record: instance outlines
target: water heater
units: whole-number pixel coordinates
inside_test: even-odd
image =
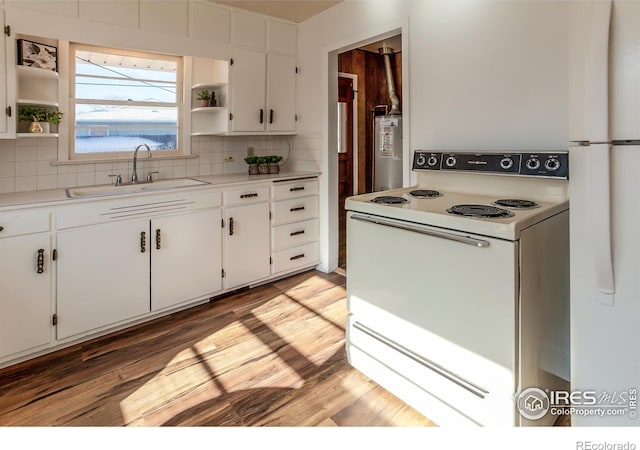
[[[403,165],[402,156],[403,151],[402,144],[402,115],[385,115],[374,117],[374,164],[373,177],[374,181],[373,191],[380,191],[398,188],[402,188],[403,178],[403,174],[402,169]]]

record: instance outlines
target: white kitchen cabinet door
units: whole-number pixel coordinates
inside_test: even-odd
[[[88,332],[125,320],[130,320],[150,311],[150,256],[151,244],[149,219],[131,221],[117,222],[78,228],[72,230],[59,232],[57,236],[57,247],[59,254],[57,265],[57,313],[58,317],[57,338],[62,339]]]
[[[231,112],[233,116],[231,123],[231,131],[240,132],[264,131],[267,118],[265,103],[266,83],[266,57],[265,52],[235,48],[233,52],[233,62],[231,73],[232,78],[231,91]]]
[[[296,54],[297,42],[297,26],[292,23],[284,22],[270,19],[268,22],[268,51],[286,55],[295,56]]]
[[[202,211],[175,216],[153,219],[151,230],[152,235],[151,288],[151,303],[153,311],[159,310],[214,293],[222,289],[222,258],[221,213],[220,209]]]
[[[273,54],[269,54],[268,61],[267,81],[268,85],[267,92],[268,97],[267,102],[268,106],[267,117],[267,131],[295,131],[296,125],[295,121],[296,105],[296,65],[294,57]]]
[[[225,285],[226,289],[248,284],[266,277],[270,276],[270,243],[269,202],[225,208],[224,215],[225,228],[223,229],[224,241],[224,253]]]
[[[50,236],[48,233],[0,239],[0,358],[44,345],[50,342],[52,316],[51,311],[51,251]],[[38,273],[38,262],[39,252],[42,256],[41,273]]]
[[[266,34],[267,24],[266,19],[262,16],[234,10],[232,13],[231,40],[231,44],[265,50],[266,46]]]
[[[4,31],[5,24],[4,11],[0,9],[0,25],[3,31],[0,38],[0,75],[6,81],[0,84],[0,139],[15,139],[15,126],[16,122],[15,117],[17,113],[15,105],[15,66],[12,64],[15,59],[15,39],[12,37],[7,37]],[[9,61],[11,65],[7,65]]]

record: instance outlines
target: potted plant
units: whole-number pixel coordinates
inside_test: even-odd
[[[45,110],[44,116],[46,127],[43,127],[43,131],[46,133],[50,132],[49,126],[52,124],[57,126],[60,122],[64,115],[65,114],[57,110]]]
[[[40,133],[44,132],[42,124],[46,122],[46,109],[40,107],[26,106],[20,106],[18,111],[18,115],[19,121],[31,123],[28,127],[28,131],[32,133]]]
[[[269,168],[268,166],[266,157],[256,157],[256,162],[258,165],[259,174],[268,174],[269,172]]]
[[[275,174],[279,173],[279,162],[283,159],[282,156],[276,155],[266,157],[268,158],[267,162],[268,162],[269,173],[271,174]]]
[[[253,156],[249,156],[244,159],[248,166],[249,175],[252,175],[259,174],[259,171],[257,161],[257,157]]]
[[[206,89],[204,89],[197,95],[196,99],[201,101],[201,106],[204,107],[208,107],[211,96],[210,92]]]

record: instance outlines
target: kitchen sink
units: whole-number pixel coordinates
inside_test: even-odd
[[[109,196],[145,192],[149,192],[204,185],[210,183],[190,178],[180,178],[178,179],[169,179],[150,182],[142,182],[134,184],[129,183],[120,185],[104,185],[85,187],[67,188],[66,193],[68,198],[80,198],[104,196]]]

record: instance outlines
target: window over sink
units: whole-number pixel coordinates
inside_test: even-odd
[[[91,160],[128,157],[136,146],[146,143],[156,154],[167,156],[177,156],[183,153],[180,147],[182,96],[182,58],[177,56],[75,44],[70,44],[70,101],[69,105],[70,125],[70,160]]]

